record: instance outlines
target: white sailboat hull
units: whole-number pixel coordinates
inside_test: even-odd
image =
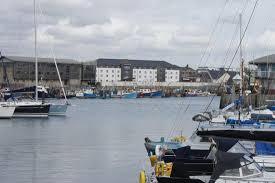
[[[15,107],[9,106],[0,106],[0,118],[11,118],[13,116],[15,109]]]

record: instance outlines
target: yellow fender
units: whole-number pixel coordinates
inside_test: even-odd
[[[146,183],[146,177],[145,172],[143,169],[141,172],[140,170],[139,179],[139,183]]]

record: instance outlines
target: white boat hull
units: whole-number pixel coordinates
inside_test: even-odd
[[[15,107],[7,106],[0,106],[0,118],[11,118],[13,116],[15,109]]]

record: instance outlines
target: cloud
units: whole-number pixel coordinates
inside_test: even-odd
[[[223,65],[229,41],[234,33],[238,22],[235,18],[243,8],[243,28],[246,24],[255,0],[195,0],[191,1],[181,0],[141,0],[137,1],[125,0],[58,0],[54,1],[42,0],[37,0],[38,28],[38,47],[40,56],[49,56],[51,44],[53,44],[56,56],[85,60],[92,60],[100,57],[166,60],[175,64],[196,66],[200,63],[204,51],[207,56],[202,62],[208,65]],[[5,55],[20,55],[33,56],[33,1],[9,0],[1,3],[0,30],[0,48]],[[275,27],[272,23],[275,18],[272,14],[274,7],[271,0],[260,1],[246,35],[244,43],[244,49],[249,61],[252,57],[250,55],[262,56],[265,52],[265,45],[269,40],[273,49],[275,47]],[[237,45],[238,35],[235,35],[235,39],[230,49],[235,50]],[[221,12],[221,18],[212,36],[213,28]],[[233,57],[233,50],[228,57]]]

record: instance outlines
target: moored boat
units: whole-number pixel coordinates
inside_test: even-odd
[[[15,109],[15,107],[13,106],[6,105],[2,104],[1,106],[0,104],[0,117],[1,119],[6,118],[11,118],[13,116]]]
[[[50,106],[50,104],[43,104],[40,102],[35,102],[29,101],[31,102],[23,101],[16,101],[14,102],[5,102],[6,105],[11,107],[15,107],[14,113],[12,117],[26,117],[30,118],[43,117],[48,117]]]
[[[84,98],[96,98],[97,96],[94,90],[90,89],[88,89],[84,91],[83,94]]]
[[[138,95],[139,93],[135,91],[131,92],[127,92],[122,94],[122,98],[127,99],[134,99],[138,98]]]

